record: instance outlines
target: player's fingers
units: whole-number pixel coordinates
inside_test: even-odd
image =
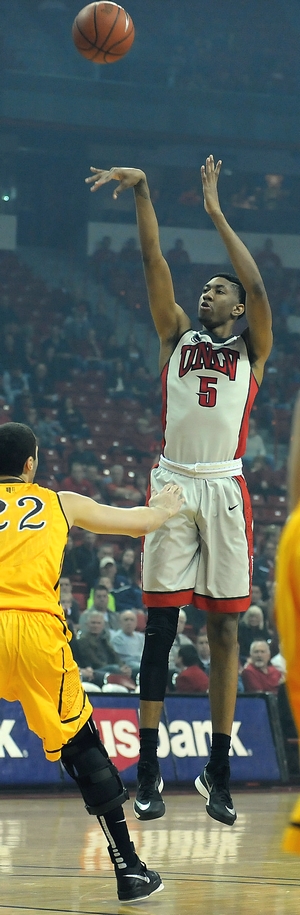
[[[126,178],[123,178],[115,189],[113,193],[113,198],[117,200],[118,195],[128,188],[132,187],[132,182],[130,177]],[[118,172],[119,171],[115,170],[116,173],[114,177],[117,178],[119,177]]]
[[[90,183],[94,182],[96,177],[100,177],[103,173],[103,170],[95,167],[90,167],[90,171],[94,173],[94,174],[84,179],[86,183]]]
[[[219,176],[222,165],[222,160],[219,160],[216,165],[215,169],[215,173],[217,177]]]

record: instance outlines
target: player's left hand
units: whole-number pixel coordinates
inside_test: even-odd
[[[211,154],[206,160],[206,165],[201,165],[201,175],[204,200],[204,207],[207,213],[211,216],[215,215],[221,211],[217,188],[218,180],[222,164],[220,159],[215,166],[214,162],[214,158]]]

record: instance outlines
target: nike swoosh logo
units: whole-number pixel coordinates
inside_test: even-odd
[[[235,509],[237,506],[238,508],[238,502],[237,504],[233,506],[229,506],[228,509],[229,507],[229,511],[231,511]]]
[[[146,883],[150,883],[150,878],[146,876],[142,876],[139,874],[124,874],[123,873],[122,878],[125,877],[132,879],[132,878],[141,880],[142,881]]]
[[[150,805],[150,801],[145,804],[140,803],[140,802],[137,801],[135,802],[137,807],[142,810],[146,810],[149,809]]]
[[[226,805],[226,809],[230,814],[234,815],[235,813],[235,809],[233,808],[234,807],[230,808],[227,806]]]

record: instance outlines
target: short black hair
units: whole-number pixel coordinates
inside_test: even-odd
[[[245,305],[246,299],[246,292],[242,284],[239,279],[236,275],[222,272],[217,272],[210,278],[209,283],[214,277],[219,276],[224,278],[232,284],[238,287],[239,302]]]
[[[178,654],[181,658],[183,662],[186,666],[192,666],[196,665],[200,667],[200,663],[198,654],[194,645],[183,645],[178,649]]]
[[[7,475],[18,476],[22,474],[25,463],[29,457],[36,458],[37,441],[36,437],[31,428],[24,424],[13,422],[9,422],[0,425],[0,476]]]

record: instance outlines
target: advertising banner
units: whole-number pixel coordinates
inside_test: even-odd
[[[208,697],[194,697],[168,696],[165,701],[160,731],[159,757],[162,776],[166,784],[191,783],[202,769],[209,754],[211,739],[211,727]],[[241,696],[237,699],[231,746],[231,773],[233,781],[280,781],[280,771],[270,723],[266,698],[261,694],[256,697]],[[11,785],[58,784],[69,779],[59,763],[51,763],[45,759],[41,742],[27,727],[23,712],[19,703],[10,703],[0,700],[0,785]],[[139,751],[139,721],[138,714],[139,696],[98,694],[90,696],[94,709],[93,716],[101,737],[112,760],[118,768],[126,785],[136,781],[136,767]]]

